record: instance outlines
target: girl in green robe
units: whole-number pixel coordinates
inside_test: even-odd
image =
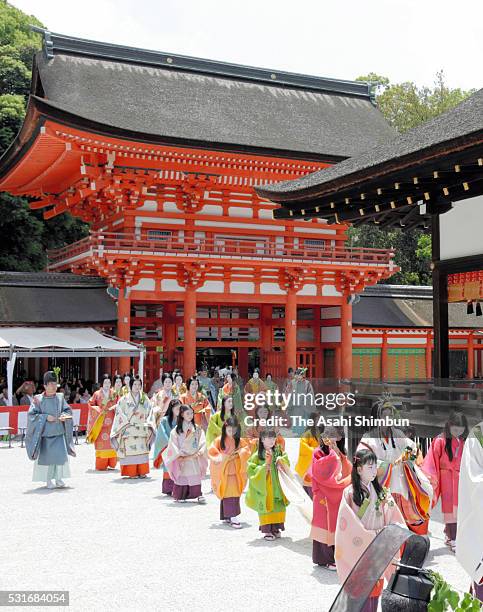
[[[235,410],[238,419],[241,421],[241,415],[243,411],[243,402],[240,389],[236,382],[234,382],[232,375],[228,372],[225,377],[224,384],[219,390],[218,395],[217,408],[219,411],[223,398],[228,396],[232,397]]]
[[[281,537],[281,532],[284,528],[286,509],[289,503],[282,490],[278,474],[279,470],[285,471],[289,464],[289,458],[277,442],[277,433],[272,430],[263,430],[260,434],[257,450],[253,453],[248,462],[248,475],[249,483],[246,498],[246,505],[258,513],[260,524],[259,529],[264,535],[264,539],[270,541]]]
[[[221,402],[221,409],[211,416],[206,433],[206,447],[209,448],[215,439],[221,435],[222,427],[224,423],[229,417],[234,416],[233,404],[233,400],[231,396],[225,396]]]

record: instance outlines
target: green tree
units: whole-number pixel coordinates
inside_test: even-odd
[[[33,54],[41,47],[41,36],[30,29],[30,25],[43,26],[35,17],[27,15],[4,0],[0,0],[0,156],[4,153],[20,129],[25,115],[27,99],[30,87]],[[42,270],[46,264],[46,249],[58,247],[81,238],[87,233],[88,226],[70,215],[65,214],[45,222],[39,212],[31,211],[25,198],[15,197],[5,193],[0,193],[0,232],[2,236],[2,250],[0,256],[0,269],[16,271],[31,271]]]
[[[452,90],[445,82],[444,74],[442,70],[436,74],[434,87],[418,87],[414,82],[407,82],[392,84],[387,77],[372,73],[357,78],[356,80],[370,82],[377,105],[386,119],[398,132],[403,133],[429,120],[454,107],[474,92],[474,90],[465,91],[458,88]],[[369,225],[364,225],[350,229],[350,235],[352,242],[364,247],[395,248],[395,262],[402,270],[385,282],[395,284],[410,284],[417,285],[431,284],[430,262],[431,256],[431,237],[421,231],[404,232],[396,229],[385,231]]]

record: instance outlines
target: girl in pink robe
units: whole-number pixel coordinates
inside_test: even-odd
[[[201,488],[201,482],[206,473],[208,464],[205,435],[203,429],[194,423],[194,412],[190,406],[181,405],[176,426],[171,432],[167,448],[162,453],[162,459],[174,483],[172,494],[173,499],[177,502],[183,502],[189,499],[197,499],[200,504],[206,503]]]
[[[336,569],[334,554],[335,533],[338,513],[343,491],[351,482],[352,465],[347,458],[344,451],[344,439],[332,428],[326,428],[320,439],[320,446],[313,453],[311,466],[308,473],[312,483],[313,501],[313,517],[310,535],[313,541],[312,559],[314,564],[320,565],[332,570]]]
[[[457,520],[458,492],[460,467],[464,444],[468,434],[468,426],[466,416],[460,412],[452,412],[446,424],[444,432],[433,440],[421,467],[430,480],[433,487],[433,508],[440,497],[445,527],[446,544],[454,551],[457,531]]]
[[[377,478],[377,457],[370,449],[360,449],[355,453],[351,478],[352,484],[344,490],[337,520],[335,539],[335,556],[338,575],[340,580],[343,584],[356,563],[379,532],[387,525],[398,524],[405,528],[405,521],[389,490],[382,487]],[[383,588],[383,579],[381,578],[372,592],[361,612],[377,612],[379,599]],[[394,566],[389,565],[384,576],[389,579],[394,570]]]

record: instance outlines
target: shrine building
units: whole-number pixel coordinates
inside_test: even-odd
[[[375,320],[373,328],[353,334],[352,305],[359,293],[396,273],[392,251],[349,246],[346,223],[330,224],[320,217],[273,219],[278,205],[256,193],[255,188],[302,177],[353,157],[396,136],[373,102],[368,83],[323,78],[250,67],[84,40],[43,31],[43,48],[35,56],[27,114],[20,133],[0,161],[0,190],[29,198],[32,209],[41,210],[46,221],[66,211],[90,224],[90,234],[84,239],[49,253],[48,273],[67,273],[104,279],[116,307],[113,332],[120,338],[146,345],[146,382],[156,377],[160,364],[169,370],[178,367],[189,377],[202,364],[237,364],[243,378],[256,366],[276,377],[284,377],[289,367],[306,366],[310,377],[351,377],[357,336],[376,335],[387,348],[388,328]],[[431,337],[422,330],[424,356],[420,372],[431,373]],[[129,360],[121,357],[111,369],[129,370]],[[87,299],[82,305],[86,312],[93,308]]]

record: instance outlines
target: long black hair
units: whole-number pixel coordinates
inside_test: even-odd
[[[319,437],[323,430],[323,428],[317,424],[319,420],[320,415],[316,412],[312,412],[309,417],[309,419],[313,424],[306,429],[305,433],[310,433],[315,440],[319,440]]]
[[[394,416],[395,408],[390,402],[377,402],[372,406],[371,413],[371,419],[377,419],[382,418],[381,415],[384,410],[391,410],[393,416]],[[396,449],[396,445],[394,439],[393,432],[393,428],[390,426],[388,427],[390,435],[391,445],[393,449]],[[384,451],[387,450],[385,442],[382,435],[381,426],[379,426],[378,431],[379,437]]]
[[[277,433],[272,429],[262,429],[259,434],[258,447],[258,455],[259,459],[264,460],[266,456],[265,449],[263,443],[263,438],[271,437],[275,439],[274,450],[277,443],[276,441],[277,437]]]
[[[221,416],[221,420],[224,421],[225,419],[225,404],[227,399],[230,398],[232,401],[232,406],[230,414],[232,416],[234,416],[234,407],[233,400],[232,396],[226,396],[222,398],[221,406],[221,410],[220,412]]]
[[[239,422],[237,418],[233,416],[231,416],[224,422],[222,428],[220,445],[223,451],[226,447],[225,443],[227,435],[226,432],[227,427],[231,427],[235,429],[235,432],[233,437],[235,441],[235,448],[238,449],[240,443],[241,435],[241,427]]]
[[[469,432],[467,419],[463,412],[458,411],[454,411],[450,413],[444,429],[445,443],[446,452],[451,462],[453,459],[452,444],[452,440],[453,436],[451,434],[450,427],[453,426],[464,427],[464,431],[460,437],[461,439],[466,440]]]
[[[174,412],[174,408],[179,405],[181,405],[181,403],[179,399],[173,399],[169,401],[168,407],[165,416],[167,418],[169,426],[171,429],[173,426]]]
[[[353,491],[353,500],[356,505],[360,507],[367,496],[367,492],[363,489],[359,473],[357,468],[365,465],[375,463],[377,466],[377,458],[373,451],[368,449],[359,449],[354,456],[353,465],[351,478]],[[372,482],[374,488],[378,497],[380,497],[382,493],[382,487],[378,480],[377,475]]]
[[[189,391],[192,382],[196,382],[198,386],[197,389],[198,391],[200,386],[198,378],[195,376],[191,376],[186,383],[187,391]]]
[[[326,431],[326,427],[322,426],[319,430],[320,434],[315,438],[318,439],[321,450],[323,451],[325,455],[328,455],[330,451],[330,447],[324,443],[324,439],[329,437]],[[333,426],[328,426],[336,431],[340,435],[340,439],[336,441],[336,445],[341,453],[345,456],[347,454],[345,446],[345,438],[342,428],[337,427]]]
[[[179,434],[183,432],[183,415],[187,410],[191,410],[193,413],[193,418],[191,422],[192,426],[193,424],[193,429],[196,430],[196,424],[194,420],[194,412],[190,406],[183,404],[180,407],[180,409],[177,420],[176,431]]]

